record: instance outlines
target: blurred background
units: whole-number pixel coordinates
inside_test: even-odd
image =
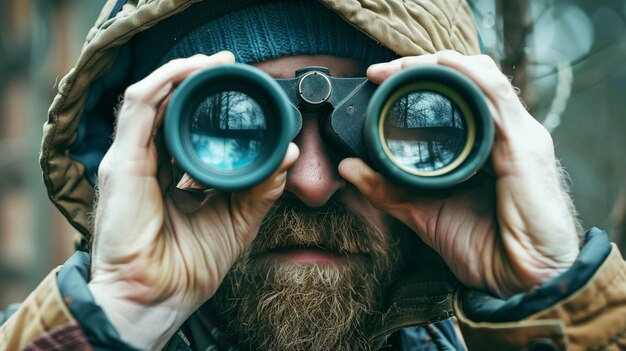
[[[570,174],[573,196],[585,228],[596,226],[608,229],[623,251],[626,246],[626,83],[626,0],[471,0],[486,52],[500,62],[503,70],[518,88],[530,112],[550,130],[555,140],[557,155]],[[22,301],[51,268],[62,263],[72,252],[74,231],[49,202],[43,184],[38,158],[43,123],[61,77],[67,73],[77,59],[85,36],[105,0],[0,0],[0,288],[0,310],[12,302]]]

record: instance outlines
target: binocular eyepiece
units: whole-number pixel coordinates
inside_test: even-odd
[[[468,179],[480,169],[489,157],[494,137],[494,129],[484,96],[479,88],[465,76],[451,69],[440,66],[413,67],[397,73],[378,86],[363,78],[335,78],[323,67],[308,67],[298,70],[294,79],[273,79],[258,69],[242,63],[209,68],[191,76],[176,89],[167,109],[164,128],[168,149],[181,168],[196,180],[212,188],[231,191],[251,187],[269,177],[280,165],[290,141],[296,137],[301,129],[303,113],[315,113],[320,116],[319,127],[324,142],[342,157],[359,157],[390,179],[411,187],[434,189],[450,187]]]

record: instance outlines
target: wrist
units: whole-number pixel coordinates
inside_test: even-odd
[[[565,257],[557,259],[546,257],[541,257],[533,259],[530,255],[525,260],[518,256],[515,261],[505,257],[501,261],[503,266],[497,271],[500,278],[496,277],[494,287],[490,289],[498,296],[502,298],[508,298],[516,294],[524,292],[541,285],[567,271],[573,264],[578,254],[578,250]]]
[[[92,281],[88,283],[88,287],[93,296],[96,303],[103,310],[112,326],[116,329],[123,341],[130,345],[140,349],[162,349],[184,321],[178,314],[177,310],[167,300],[155,305],[147,305],[119,297],[120,288],[115,285],[97,283]]]

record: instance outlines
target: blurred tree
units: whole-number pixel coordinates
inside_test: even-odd
[[[613,239],[617,244],[620,248],[623,256],[626,257],[626,179],[622,184],[622,186],[611,214],[611,218],[613,223],[612,230]]]
[[[49,271],[52,267],[63,262],[71,252],[74,231],[47,199],[41,176],[38,158],[43,123],[46,117],[48,107],[56,92],[55,81],[71,67],[77,56],[87,30],[86,21],[90,25],[95,18],[99,5],[77,0],[6,0],[0,2],[0,175],[0,278],[0,309],[9,303],[23,300],[27,294]]]
[[[497,0],[496,5],[496,10],[497,14],[500,19],[502,37],[503,49],[503,56],[500,63],[503,73],[510,77],[512,82],[519,90],[520,97],[523,101],[527,101],[528,81],[528,60],[525,52],[526,46],[526,39],[533,27],[528,15],[528,5],[527,0],[519,0],[515,1],[507,0]]]
[[[623,160],[623,154],[626,149],[626,100],[622,97],[626,88],[626,16],[626,2],[622,0],[601,0],[595,1],[575,0],[470,0],[485,46],[485,52],[500,62],[503,72],[510,77],[530,111],[553,135],[557,154],[568,171],[572,181],[572,193],[585,227],[596,226],[609,229],[613,240],[619,243],[622,251],[626,253],[626,192],[626,164]]]
[[[13,15],[18,11],[13,9],[10,2],[0,2],[0,95],[4,90],[9,82],[17,75],[26,73],[29,61],[28,61],[30,46],[28,40],[23,40],[28,36],[20,22]]]

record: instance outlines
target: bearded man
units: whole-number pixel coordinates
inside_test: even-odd
[[[510,84],[490,58],[479,55],[479,41],[468,4],[461,0],[365,1],[234,1],[228,2],[170,0],[140,1],[108,1],[89,37],[77,65],[61,83],[45,128],[41,163],[51,199],[82,234],[78,252],[62,267],[54,271],[0,329],[0,346],[4,349],[132,349],[201,350],[257,349],[262,350],[464,350],[450,319],[455,312],[470,350],[551,350],[615,349],[626,346],[626,280],[624,261],[601,230],[589,230],[584,239],[557,163],[549,133],[526,112]],[[297,69],[322,65],[335,77],[366,77],[377,85],[410,67],[439,65],[457,71],[475,83],[485,95],[496,133],[489,167],[455,188],[426,192],[391,181],[357,157],[341,157],[330,148],[319,127],[324,112],[301,109],[302,126],[285,153],[282,163],[270,177],[246,190],[228,191],[210,189],[187,174],[178,177],[178,164],[163,145],[161,127],[171,94],[186,79],[203,69],[236,63],[252,65],[275,78],[293,78]]]

